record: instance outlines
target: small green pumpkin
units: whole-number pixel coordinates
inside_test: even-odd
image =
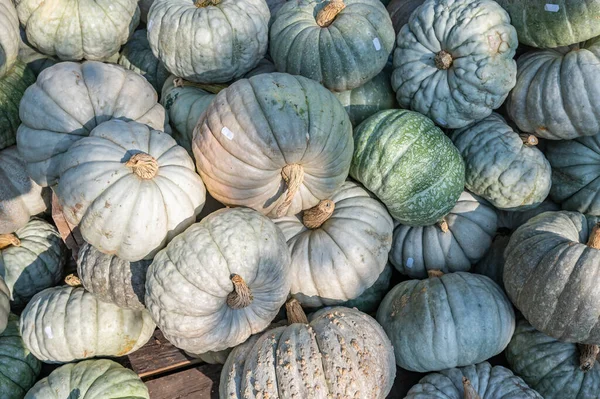
[[[0,277],[0,334],[6,329],[9,318],[10,312],[10,291],[2,277]]]
[[[31,84],[35,83],[35,76],[32,70],[18,60],[14,66],[4,77],[0,78],[0,150],[16,144],[16,134],[20,123],[19,112],[19,104],[23,96],[25,91]]]
[[[0,0],[0,79],[6,75],[12,68],[17,60],[19,37],[19,22],[14,4],[11,0]]]
[[[136,72],[144,76],[157,92],[159,93],[164,83],[169,76],[169,72],[164,66],[161,61],[154,56],[150,47],[147,36],[147,30],[136,30],[129,40],[122,48],[118,60],[118,64],[129,70]]]

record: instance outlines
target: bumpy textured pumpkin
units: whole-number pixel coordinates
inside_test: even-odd
[[[24,64],[17,61],[13,68],[10,72],[0,79],[0,150],[16,144],[16,134],[20,123],[19,114],[19,103],[25,91],[31,84],[35,83],[35,76],[32,71]]]
[[[465,162],[466,174],[465,185],[467,189],[491,202],[495,207],[501,209],[514,210],[537,206],[548,196],[552,182],[550,165],[541,151],[536,148],[537,140],[533,137],[522,137],[513,130],[500,115],[494,113],[486,118],[464,129],[455,130],[451,135],[451,139],[460,152]]]
[[[600,131],[600,119],[594,112],[600,105],[600,87],[594,84],[596,77],[600,71],[600,37],[584,43],[552,49],[531,51],[519,57],[518,64],[517,84],[509,96],[506,107],[510,117],[522,131],[532,133],[540,137],[553,140],[562,140],[595,135]]]
[[[0,334],[6,329],[10,313],[10,291],[7,286],[2,277],[0,277]]]
[[[50,2],[35,0],[15,0],[19,19],[26,31],[28,40],[32,45],[43,53],[49,55],[55,55],[62,60],[80,60],[84,59],[104,61],[119,51],[120,46],[124,44],[139,22],[139,9],[137,5],[137,0],[124,0],[117,3],[107,1],[85,0],[58,0]]]
[[[63,276],[63,270],[69,253],[60,235],[54,226],[40,218],[32,218],[26,226],[7,236],[0,236],[0,273],[10,290],[12,303],[16,309],[23,308],[32,297],[37,293],[60,282]],[[10,238],[12,242],[5,246],[2,243],[4,237]]]
[[[237,208],[216,211],[172,240],[166,248],[157,254],[147,273],[145,304],[167,339],[179,348],[195,353],[216,351],[235,346],[246,340],[250,335],[263,330],[273,319],[288,296],[291,282],[290,265],[290,255],[283,234],[268,218],[248,208]]]
[[[513,58],[518,45],[516,31],[510,24],[509,15],[493,0],[426,0],[411,16],[408,23],[401,30],[397,38],[397,47],[394,53],[392,83],[401,107],[413,109],[431,118],[440,126],[451,128],[461,128],[486,117],[503,103],[509,92],[515,85],[517,68]]]
[[[18,52],[19,22],[14,4],[11,0],[0,0],[0,78],[6,75],[13,67],[17,59]]]
[[[587,217],[577,212],[558,211],[544,213],[533,218],[514,232],[505,253],[506,260],[504,272],[504,282],[506,291],[514,304],[534,327],[548,335],[563,341],[600,344],[600,322],[598,318],[598,308],[600,304],[600,291],[594,288],[597,286],[596,275],[597,266],[600,262],[600,229],[593,228],[598,219],[594,217]]]
[[[286,2],[274,17],[270,30],[269,52],[278,70],[295,75],[301,75],[317,81],[332,90],[339,91],[351,90],[363,85],[382,71],[394,46],[395,35],[389,15],[383,4],[378,0],[331,0],[327,3],[307,0]]]
[[[140,74],[146,78],[159,93],[164,83],[169,76],[169,72],[164,66],[161,61],[156,58],[153,54],[148,41],[146,30],[138,30],[132,36],[122,49],[117,63],[127,69],[132,70]]]
[[[484,200],[465,191],[461,195],[453,209],[438,224],[421,227],[414,227],[396,223],[391,251],[389,255],[390,261],[400,272],[413,278],[427,278],[427,270],[441,270],[445,273],[457,271],[468,271],[474,263],[484,256],[490,247],[497,228],[497,215],[495,209]]]
[[[192,1],[170,0],[155,0],[149,12],[147,26],[149,43],[155,56],[160,59],[171,73],[190,81],[208,83],[222,83],[239,78],[255,66],[264,56],[267,50],[269,11],[266,0],[198,0]]]
[[[146,274],[150,261],[129,262],[112,255],[102,253],[88,243],[84,243],[79,250],[77,264],[78,275],[84,287],[101,301],[113,303],[122,308],[135,309],[144,309],[145,286]]]
[[[413,226],[424,226],[436,223],[454,207],[464,187],[464,165],[459,153],[450,140],[426,117],[414,112],[403,110],[389,110],[379,112],[364,121],[354,132],[355,150],[349,174],[361,183],[386,205],[391,215],[402,224]]]
[[[18,148],[14,146],[0,151],[0,234],[6,234],[11,233],[26,225],[31,217],[46,210],[46,204],[42,196],[42,188],[29,178],[25,169],[25,164],[19,155]]]
[[[22,399],[26,393],[34,384],[41,370],[41,364],[39,360],[35,358],[25,346],[23,341],[19,332],[19,318],[11,313],[6,330],[0,334],[0,392],[3,399]]]
[[[73,225],[79,225],[82,236],[85,240],[102,252],[115,255],[125,260],[134,262],[146,258],[150,258],[171,240],[194,222],[205,202],[205,189],[200,177],[196,174],[193,161],[182,147],[178,146],[173,138],[165,133],[153,130],[141,123],[112,120],[99,125],[86,137],[73,144],[63,157],[60,172],[61,177],[55,191],[66,219]]]
[[[338,304],[357,297],[375,283],[386,264],[392,241],[393,222],[384,205],[359,185],[348,180],[330,199],[321,201],[317,206],[305,211],[300,215],[281,218],[274,221],[284,234],[291,253],[291,273],[292,277],[291,294],[305,306],[312,307]]]
[[[418,384],[411,388],[405,399],[430,399],[453,398],[478,399],[544,399],[539,393],[528,387],[520,377],[514,375],[512,371],[502,366],[492,366],[487,362],[481,363],[460,368],[454,368],[430,374],[421,379]]]
[[[398,34],[403,26],[408,23],[410,16],[414,10],[424,3],[425,0],[391,0],[387,6],[387,9],[390,15],[396,34]]]
[[[387,263],[377,280],[359,296],[353,299],[340,304],[340,306],[355,308],[365,313],[375,313],[383,298],[389,290],[393,266],[389,263]]]
[[[17,143],[21,156],[27,163],[27,171],[33,180],[43,186],[52,186],[57,182],[59,165],[63,155],[72,144],[89,134],[98,124],[113,119],[134,120],[148,125],[155,129],[163,130],[165,123],[165,112],[162,106],[157,103],[157,94],[150,84],[142,77],[135,72],[126,70],[120,66],[89,61],[82,64],[67,62],[60,63],[41,72],[35,84],[27,89],[21,101],[19,113],[22,123],[17,132]]]
[[[389,341],[381,327],[369,316],[354,309],[335,307],[319,311],[312,315],[310,324],[304,319],[287,316],[292,324],[286,327],[279,327],[253,337],[233,350],[224,365],[219,388],[219,398],[224,399],[233,399],[270,397],[291,398],[359,398],[384,399],[391,389],[396,373],[393,352]]]
[[[320,200],[329,198],[343,183],[347,177],[353,151],[352,128],[346,111],[332,93],[317,83],[304,77],[278,73],[260,75],[238,81],[219,93],[209,106],[194,132],[193,150],[198,170],[210,193],[217,200],[229,206],[246,206],[273,217],[291,216],[318,204]]]
[[[501,352],[509,343],[515,327],[515,317],[511,303],[499,286],[485,276],[461,272],[447,274],[437,277],[431,272],[430,278],[423,280],[411,280],[400,283],[387,294],[377,311],[377,319],[384,329],[393,344],[397,364],[404,369],[421,372],[435,371],[474,364],[485,360]]]
[[[106,359],[88,360],[64,365],[56,369],[47,377],[35,384],[25,397],[25,399],[63,399],[67,398],[88,399],[102,398],[119,399],[150,399],[148,388],[134,372],[113,361]]]
[[[123,309],[115,305],[97,300],[92,294],[80,287],[61,286],[49,288],[35,295],[21,314],[20,331],[26,346],[41,361],[49,363],[64,362],[100,356],[122,356],[134,352],[146,343],[152,335],[156,326],[146,310]]]

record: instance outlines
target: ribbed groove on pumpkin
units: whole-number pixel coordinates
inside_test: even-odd
[[[321,27],[327,27],[331,25],[337,16],[346,6],[342,0],[331,0],[328,4],[317,13],[316,20],[317,24]]]
[[[586,245],[589,247],[596,249],[600,249],[600,222],[596,224],[595,224],[589,236],[589,237],[588,241]]]
[[[276,213],[277,217],[281,217],[285,215],[292,203],[294,197],[298,191],[303,181],[304,175],[304,170],[302,166],[298,164],[288,164],[283,167],[281,174],[283,179],[287,186],[287,188],[284,201],[278,206]]]
[[[600,353],[600,348],[598,345],[584,344],[578,344],[578,348],[580,353],[580,369],[585,372],[586,372],[592,369]]]
[[[464,399],[481,399],[473,387],[470,381],[467,377],[463,377],[462,381],[463,385],[464,393]]]
[[[303,212],[303,222],[304,226],[310,229],[315,229],[320,227],[330,218],[333,213],[335,209],[335,203],[331,200],[323,200],[319,202],[319,204]]]
[[[241,276],[237,274],[231,274],[231,280],[235,289],[227,295],[227,304],[230,308],[235,309],[241,309],[246,307],[250,305],[253,300],[253,296],[251,291]]]
[[[453,63],[453,59],[450,53],[446,52],[445,50],[441,50],[435,55],[434,60],[435,66],[440,70],[446,70],[450,68],[451,67]]]
[[[19,246],[21,245],[21,241],[13,234],[0,234],[0,250],[4,249],[10,246]]]
[[[154,178],[158,172],[158,163],[156,159],[150,155],[145,153],[137,153],[130,158],[125,164],[126,167],[132,168],[133,172],[139,177],[146,180]]]
[[[539,141],[537,137],[531,134],[520,133],[519,136],[521,139],[524,145],[529,146],[535,146],[539,144]]]
[[[72,287],[79,287],[83,285],[80,279],[77,275],[73,274],[68,274],[70,275],[66,276],[64,280],[65,284],[66,284]]]
[[[300,302],[297,299],[293,298],[286,302],[286,308],[288,323],[290,325],[297,323],[305,324],[309,324],[307,317],[301,306]]]
[[[206,84],[187,81],[182,78],[177,78],[173,80],[173,85],[175,88],[182,87],[194,87],[205,91],[213,94],[217,94],[229,86],[225,84]]]
[[[437,223],[437,225],[443,233],[447,233],[449,231],[449,227],[447,222],[444,218]]]
[[[445,273],[440,270],[433,269],[427,271],[428,275],[428,278],[441,277],[444,275],[444,274]]]

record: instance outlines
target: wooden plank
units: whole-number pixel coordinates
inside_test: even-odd
[[[76,262],[79,249],[84,243],[84,241],[79,230],[78,226],[71,225],[64,216],[62,207],[59,203],[55,193],[53,191],[52,196],[52,218],[62,238],[66,245],[72,252],[72,257]]]
[[[218,389],[220,376],[222,365],[213,365],[205,364],[198,367],[196,367],[147,381],[146,384],[149,390],[150,398],[155,399],[218,399]]]

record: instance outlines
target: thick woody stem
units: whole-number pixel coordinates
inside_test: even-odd
[[[287,164],[282,170],[281,174],[282,178],[286,184],[287,188],[284,200],[278,207],[276,211],[276,216],[281,217],[285,215],[292,203],[294,197],[298,191],[303,181],[304,175],[304,170],[302,166],[298,164]]]
[[[151,179],[155,177],[158,172],[158,163],[156,159],[150,155],[145,153],[137,153],[130,158],[125,164],[126,167],[132,168],[133,172],[139,177],[143,179]]]
[[[590,233],[588,241],[586,245],[589,247],[596,249],[600,249],[600,222],[593,227],[593,228],[591,233]]]
[[[437,223],[437,225],[443,233],[447,233],[449,231],[449,227],[447,222],[444,218]]]
[[[307,228],[311,229],[315,229],[321,227],[331,216],[334,211],[335,207],[335,203],[331,200],[323,200],[319,202],[319,204],[303,212],[303,223]]]
[[[21,245],[21,241],[13,234],[0,234],[0,250],[4,249],[10,246],[17,246],[17,247]]]
[[[524,145],[529,146],[535,146],[539,144],[539,141],[537,137],[533,135],[529,134],[521,133],[519,135]]]
[[[66,284],[72,287],[78,287],[82,286],[82,283],[78,276],[77,276],[74,274],[70,274],[66,276],[64,281],[65,281]]]
[[[316,20],[317,24],[321,27],[327,27],[331,25],[337,16],[346,6],[342,0],[332,0],[317,13]]]
[[[592,369],[595,363],[600,352],[600,348],[598,345],[582,344],[578,344],[578,348],[580,353],[580,369],[585,372],[586,372]]]
[[[301,306],[300,302],[296,299],[292,298],[286,302],[286,308],[288,323],[289,325],[297,323],[308,324],[308,320],[306,315]]]
[[[198,8],[200,8],[210,6],[215,6],[221,3],[221,0],[195,0],[194,5]]]
[[[453,61],[453,59],[450,53],[449,53],[444,50],[442,50],[436,54],[434,58],[434,62],[436,67],[441,70],[445,70],[449,69],[452,65]]]
[[[428,275],[429,278],[440,277],[441,277],[445,274],[440,270],[433,269],[427,271]]]
[[[235,309],[240,309],[244,308],[248,306],[252,303],[253,297],[251,291],[245,282],[242,277],[236,274],[232,274],[230,277],[234,287],[234,290],[228,294],[227,299],[227,304],[230,308]]]
[[[471,384],[470,380],[466,377],[463,377],[462,381],[463,383],[464,395],[464,399],[481,399],[480,397]]]
[[[185,80],[181,78],[176,78],[173,82],[174,87],[193,87],[198,88],[205,91],[213,94],[217,94],[229,86],[225,84],[208,84],[192,82]]]

